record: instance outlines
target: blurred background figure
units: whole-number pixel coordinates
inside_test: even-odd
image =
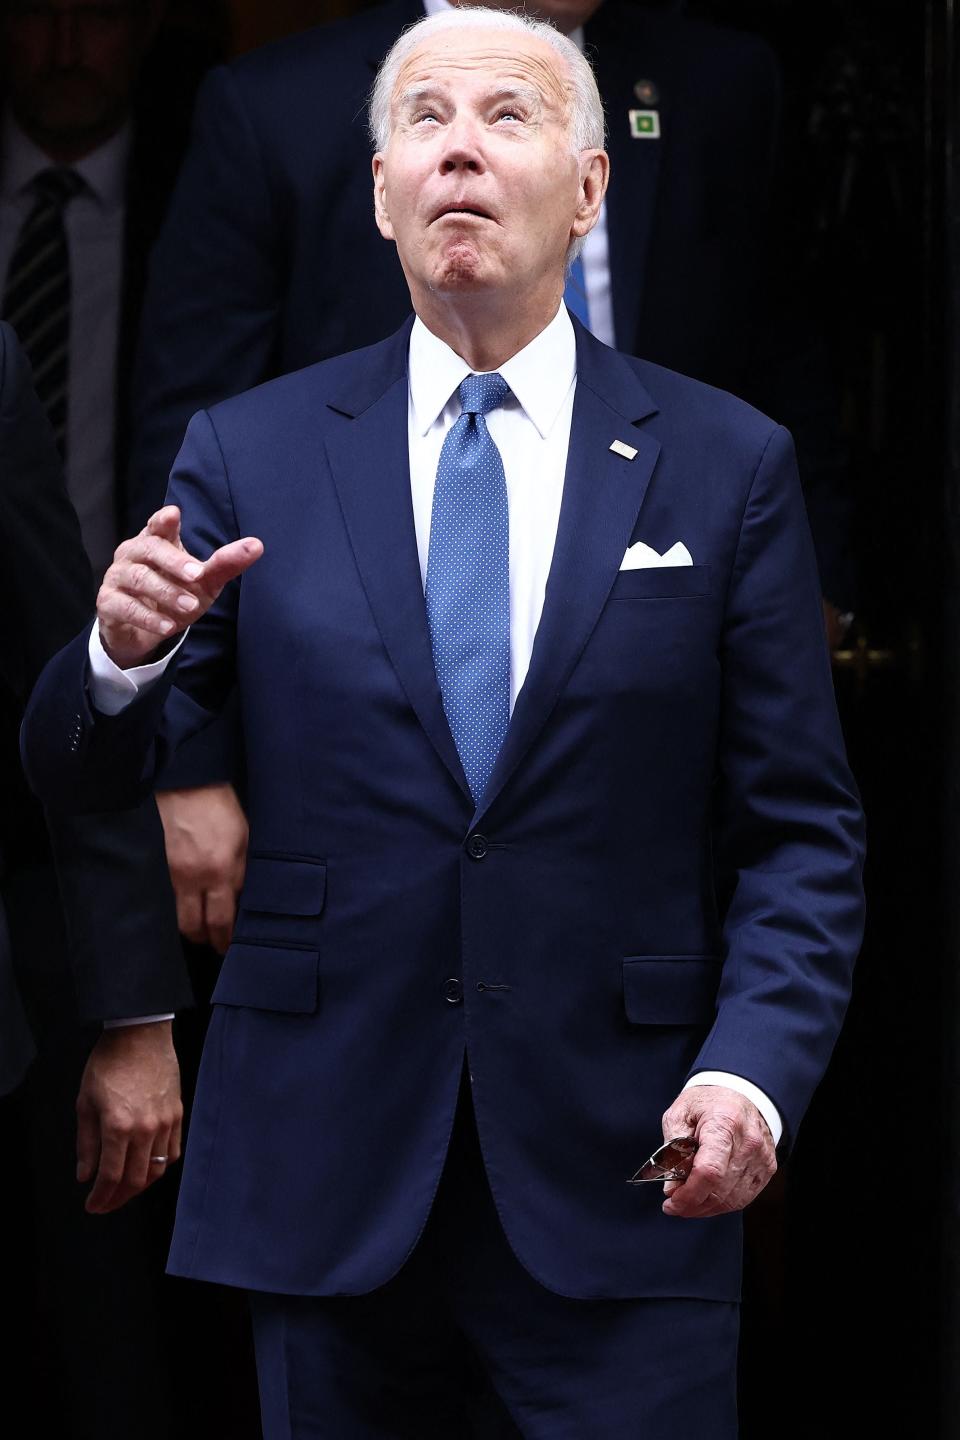
[[[123,526],[127,456],[127,387],[141,304],[147,255],[159,228],[185,140],[195,84],[210,58],[200,36],[187,55],[166,55],[167,77],[160,76],[155,49],[166,7],[161,0],[0,0],[0,312],[17,332],[32,367],[36,389],[49,416],[65,463],[68,487],[95,575],[106,567]]]
[[[26,1081],[0,1112],[0,1141],[7,1156],[27,1152],[26,1185],[7,1195],[10,1233],[18,1237],[13,1267],[24,1352],[12,1378],[39,1429],[84,1440],[191,1434],[183,1413],[198,1386],[201,1347],[204,1373],[223,1377],[235,1365],[234,1318],[162,1280],[177,1180],[110,1215],[87,1215],[75,1172],[75,1101],[100,1017],[185,1009],[191,999],[174,925],[166,954],[167,982],[150,986],[132,978],[161,966],[156,907],[172,903],[164,870],[148,868],[143,847],[101,856],[83,872],[68,851],[62,873],[74,951],[81,918],[110,949],[111,971],[75,993],[44,821],[19,778],[16,735],[19,695],[4,710],[3,808],[4,892],[23,994],[40,1050]],[[225,42],[221,5],[167,6],[159,0],[0,0],[0,314],[14,326],[55,438],[94,577],[102,573],[125,526],[129,380],[149,251],[159,228],[185,143],[196,85]],[[80,600],[67,593],[78,555],[65,559],[55,516],[71,513],[65,495],[59,507],[34,516],[50,565],[63,565],[62,585],[48,599],[49,651],[81,625],[94,599],[88,569]],[[23,437],[6,419],[3,485],[27,487]],[[138,873],[140,884],[94,915],[106,871]],[[195,1023],[189,1011],[179,1023],[189,1093]],[[234,1371],[229,1389],[243,1417],[249,1410]],[[211,1433],[201,1399],[196,1409],[197,1434]],[[217,1415],[231,1424],[230,1400],[217,1396]],[[4,637],[5,660],[18,653],[19,636]],[[154,813],[154,841],[162,861],[162,839]],[[121,1001],[111,1010],[101,1009],[105,994]],[[40,493],[61,483],[55,469]],[[57,463],[52,441],[46,469]]]
[[[17,1322],[12,1328],[5,1388],[12,1404],[28,1405],[38,1425],[62,1436],[118,1435],[135,1420],[144,1383],[157,1383],[163,1374],[156,1336],[158,1276],[150,1232],[151,1206],[95,1218],[83,1210],[87,1191],[97,1206],[118,1207],[143,1187],[135,1156],[140,1136],[124,1134],[126,1125],[163,1117],[163,1144],[180,1113],[176,1060],[163,1026],[110,1025],[154,1010],[191,1005],[191,992],[180,951],[158,817],[152,803],[134,812],[89,818],[80,824],[43,814],[26,787],[19,766],[18,729],[26,697],[44,662],[88,617],[94,589],[75,514],[67,497],[52,429],[30,384],[29,367],[10,327],[0,323],[0,587],[8,606],[0,647],[0,910],[10,921],[2,936],[0,1035],[0,1144],[17,1179],[0,1198],[9,1246],[5,1291]],[[77,1171],[80,1116],[87,1166]],[[146,1170],[148,1185],[164,1172]]]

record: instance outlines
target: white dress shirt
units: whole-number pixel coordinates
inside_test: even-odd
[[[581,254],[584,273],[584,282],[590,330],[596,338],[613,348],[615,344],[606,206],[604,200],[596,225],[586,238]],[[424,0],[425,12],[431,16],[456,8],[445,0]],[[584,31],[581,25],[571,32],[568,37],[583,53],[585,42]]]
[[[70,167],[84,180],[86,188],[65,207],[64,222],[71,268],[71,311],[66,452],[67,489],[80,520],[83,541],[96,576],[100,577],[110,562],[117,542],[114,494],[117,357],[124,257],[125,185],[131,138],[130,126],[126,126],[110,140]],[[8,108],[0,125],[0,297],[5,291],[7,274],[21,228],[36,201],[30,182],[55,162],[23,133]]]
[[[511,672],[510,713],[527,673],[542,610],[559,518],[576,380],[576,351],[573,327],[563,304],[552,322],[528,345],[499,369],[511,392],[504,405],[485,415],[487,428],[503,459],[508,501]],[[443,441],[461,412],[457,388],[472,371],[467,362],[434,335],[417,318],[411,331],[409,361],[408,441],[413,509],[422,582],[425,587],[434,486]]]
[[[510,544],[511,711],[527,673],[544,602],[545,589],[557,534],[576,382],[576,347],[573,326],[562,303],[556,316],[538,336],[498,369],[512,391],[504,405],[486,414],[487,428],[503,459],[508,501]],[[434,487],[440,453],[446,434],[461,413],[457,389],[472,368],[416,318],[412,327],[409,351],[408,432],[411,491],[421,579],[425,586]],[[121,671],[104,653],[96,625],[90,636],[91,698],[102,713],[117,714],[163,673],[176,651],[147,666]],[[721,1085],[741,1093],[756,1105],[778,1143],[783,1124],[774,1103],[749,1080],[722,1072],[700,1072],[686,1083]]]

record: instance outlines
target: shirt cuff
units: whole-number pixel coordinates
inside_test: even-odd
[[[149,1015],[119,1019],[106,1020],[102,1022],[104,1030],[127,1027],[136,1024],[156,1023],[175,1019],[175,1016],[172,1012],[168,1014]]]
[[[709,1085],[722,1086],[740,1093],[752,1102],[760,1113],[770,1130],[775,1146],[779,1144],[783,1131],[783,1123],[778,1109],[766,1094],[758,1087],[744,1078],[727,1072],[705,1071],[693,1075],[684,1086],[684,1090],[699,1085]]]
[[[95,623],[91,630],[88,645],[90,672],[88,688],[91,701],[96,710],[106,716],[118,715],[161,678],[169,664],[185,640],[189,630],[185,631],[175,646],[159,660],[143,665],[123,670],[106,654],[100,638],[99,625]]]

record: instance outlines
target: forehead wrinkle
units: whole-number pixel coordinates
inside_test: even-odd
[[[532,107],[542,107],[542,95],[535,86],[519,83],[498,85],[493,87],[482,96],[485,103],[497,103],[507,100],[523,100]],[[409,108],[421,102],[436,97],[449,98],[449,87],[441,81],[434,81],[410,86],[397,96],[396,105],[401,108]]]
[[[502,49],[491,39],[488,49],[478,45],[473,51],[460,49],[448,43],[443,45],[436,43],[442,36],[436,36],[416,49],[403,61],[394,90],[393,105],[398,103],[398,93],[407,91],[413,85],[403,83],[408,75],[413,83],[419,79],[421,85],[438,84],[437,71],[490,71],[501,76],[504,84],[524,85],[534,90],[541,104],[552,101],[567,115],[570,108],[573,87],[569,77],[560,73],[563,61],[547,44],[530,44],[522,51]],[[456,37],[459,45],[462,34]]]
[[[400,93],[396,94],[394,102],[397,107],[410,107],[415,105],[419,102],[445,93],[446,87],[440,84],[427,82],[422,84],[409,86]]]

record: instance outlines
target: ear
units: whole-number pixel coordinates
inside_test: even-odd
[[[382,153],[378,152],[373,156],[372,167],[373,171],[375,216],[377,225],[382,237],[388,240],[395,240],[395,236],[386,205],[386,191],[384,157]]]
[[[579,238],[589,233],[594,227],[598,219],[602,202],[608,186],[610,170],[609,158],[605,151],[594,149],[581,152],[580,161],[580,200],[571,230],[572,236]]]

